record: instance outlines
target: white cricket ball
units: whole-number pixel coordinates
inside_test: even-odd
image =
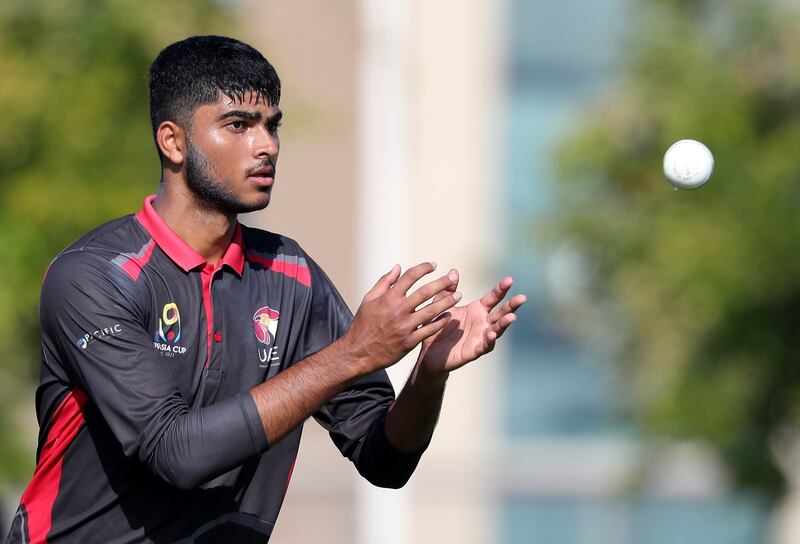
[[[684,139],[675,143],[666,151],[663,162],[663,168],[666,178],[676,187],[684,189],[694,189],[706,183],[712,174],[714,165],[714,158],[710,150],[701,142],[689,139]]]

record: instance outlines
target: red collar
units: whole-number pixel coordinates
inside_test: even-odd
[[[143,207],[136,215],[137,220],[141,223],[164,253],[184,270],[187,272],[197,267],[206,265],[206,260],[193,249],[170,228],[157,213],[152,205],[157,195],[151,195],[145,198]],[[235,271],[241,277],[243,272],[244,262],[244,251],[243,236],[241,226],[237,221],[233,238],[225,253],[217,266],[227,265]]]

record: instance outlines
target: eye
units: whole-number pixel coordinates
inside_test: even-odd
[[[246,126],[244,121],[238,120],[230,122],[227,126],[234,131],[239,131],[243,130]]]
[[[274,133],[278,130],[282,123],[280,122],[274,122],[268,124],[267,127],[270,133]]]

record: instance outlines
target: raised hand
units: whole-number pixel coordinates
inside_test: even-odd
[[[448,373],[466,364],[491,351],[494,347],[497,340],[516,319],[516,312],[527,300],[526,296],[521,294],[516,295],[500,305],[513,284],[513,278],[505,277],[480,299],[465,306],[454,307],[449,310],[449,316],[444,316],[439,320],[447,322],[438,332],[427,337],[423,342],[420,356],[421,370],[433,374]],[[456,281],[438,294],[431,305],[447,299],[454,293],[458,283],[456,274]]]
[[[345,345],[350,357],[362,363],[366,372],[390,366],[399,360],[426,338],[439,332],[448,324],[447,317],[435,319],[454,306],[462,296],[454,288],[458,276],[445,275],[422,286],[409,294],[409,289],[418,281],[435,270],[436,264],[427,262],[410,268],[400,276],[400,265],[395,265],[388,273],[381,277],[375,285],[365,296],[354,317],[352,325],[340,341]],[[420,306],[431,298],[435,300],[424,306]]]

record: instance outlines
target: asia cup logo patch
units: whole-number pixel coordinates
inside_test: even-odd
[[[161,317],[159,321],[158,335],[162,342],[176,343],[180,340],[181,334],[180,314],[176,303],[168,303],[163,308]]]
[[[253,319],[255,335],[260,342],[266,345],[270,345],[274,341],[277,329],[278,321],[280,314],[278,311],[274,310],[267,306],[261,308],[254,314]]]
[[[182,336],[180,312],[176,303],[172,302],[164,305],[161,316],[158,321],[158,328],[154,335],[154,347],[161,352],[162,356],[172,357],[185,354],[187,350],[185,346],[178,344]]]

